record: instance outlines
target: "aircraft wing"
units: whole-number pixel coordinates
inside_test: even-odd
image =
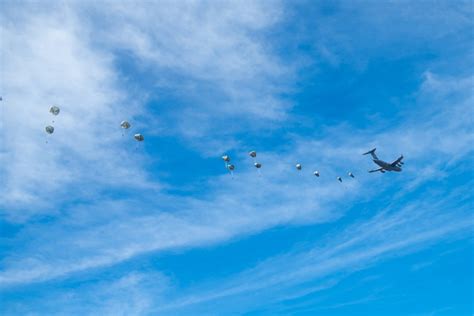
[[[385,172],[383,168],[380,168],[376,169],[368,171],[370,173],[376,172],[381,171],[379,172],[384,173]]]
[[[391,166],[395,166],[401,163],[402,159],[404,158],[402,154],[398,159],[391,163]]]

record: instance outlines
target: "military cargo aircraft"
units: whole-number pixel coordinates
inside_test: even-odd
[[[394,171],[399,172],[403,170],[401,168],[404,163],[402,162],[403,156],[404,155],[402,155],[392,163],[389,163],[379,159],[375,153],[376,149],[376,148],[373,149],[363,154],[364,155],[371,154],[374,163],[381,167],[380,168],[372,170],[369,171],[369,173],[381,171],[379,172],[384,173],[387,171]]]

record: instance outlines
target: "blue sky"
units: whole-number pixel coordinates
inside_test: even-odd
[[[366,1],[206,1],[114,2],[110,1],[32,2],[4,1],[0,25],[1,72],[0,225],[0,312],[5,315],[472,315],[473,311],[473,76],[473,9],[471,1]],[[403,152],[406,162],[402,173],[368,174],[374,163],[360,154],[375,146],[381,159],[392,160]],[[47,109],[54,104],[62,108],[48,143],[43,128],[53,120]],[[227,173],[220,157],[229,153],[236,168],[233,178]],[[256,149],[263,170],[258,174],[247,152]],[[133,126],[123,137],[119,123],[126,118]],[[132,134],[141,132],[146,140],[137,147]],[[294,169],[296,162],[304,166],[300,173]],[[311,173],[320,170],[320,179]]]

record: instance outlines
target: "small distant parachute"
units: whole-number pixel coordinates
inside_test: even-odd
[[[134,137],[137,141],[141,142],[144,141],[144,136],[142,134],[138,133],[134,135]]]
[[[256,151],[250,151],[249,154],[250,157],[255,158],[257,155]]]
[[[301,170],[302,169],[302,165],[298,163],[297,165],[296,163],[296,168],[297,170]]]
[[[355,178],[354,174],[351,172],[349,172],[348,175],[353,178]]]
[[[55,133],[54,132],[54,127],[49,125],[45,127],[45,129],[46,133],[51,134]]]
[[[342,183],[342,178],[341,177],[337,177],[337,180]]]
[[[56,106],[51,106],[49,110],[49,112],[56,116],[60,113],[60,108]]]
[[[123,129],[129,129],[131,126],[129,122],[127,121],[122,121],[120,125]]]
[[[253,164],[255,165],[254,166],[258,169],[260,169],[262,166],[262,164],[257,162]]]
[[[314,171],[314,173],[313,174],[317,177],[321,176],[320,175],[319,171]]]
[[[228,166],[227,164],[227,168],[231,171],[235,170],[235,166],[233,164],[229,164]]]
[[[221,158],[227,163],[228,162],[230,162],[230,157],[227,155],[223,155]]]

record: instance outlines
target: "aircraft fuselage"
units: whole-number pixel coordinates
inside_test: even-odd
[[[391,164],[381,160],[377,159],[373,159],[373,162],[380,166],[382,168],[387,171],[393,171],[400,172],[401,170],[401,168],[397,166],[392,166]]]

